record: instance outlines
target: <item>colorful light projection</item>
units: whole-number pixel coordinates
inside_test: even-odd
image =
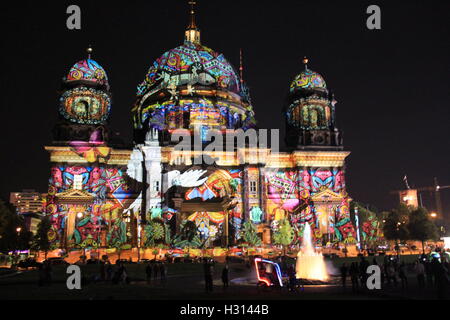
[[[202,125],[211,128],[220,129],[223,125],[227,128],[232,129],[237,127],[248,128],[254,127],[256,123],[253,113],[250,111],[243,113],[238,106],[220,100],[214,101],[204,98],[200,99],[182,99],[178,101],[170,100],[160,103],[152,104],[144,108],[139,112],[135,112],[133,119],[135,128],[142,128],[143,123],[148,122],[149,128],[155,128],[159,130],[165,129],[170,130],[183,128],[187,129]]]
[[[200,186],[188,189],[185,193],[185,199],[188,200],[200,199],[206,201],[216,198],[223,198],[228,197],[234,201],[234,208],[228,212],[234,230],[235,238],[239,240],[242,221],[242,201],[241,197],[242,187],[242,172],[237,169],[226,170],[220,169],[212,172],[208,175],[206,181]],[[187,219],[196,223],[201,236],[210,240],[215,240],[220,235],[220,231],[225,218],[225,212],[195,212]]]
[[[106,166],[54,166],[51,170],[47,203],[47,212],[50,216],[52,224],[52,229],[50,233],[53,242],[59,242],[66,236],[76,247],[97,246],[101,243],[102,230],[108,229],[105,242],[111,246],[115,246],[119,243],[127,242],[126,226],[122,216],[123,210],[129,207],[134,199],[134,194],[127,185],[123,171],[118,168]],[[59,194],[72,190],[74,185],[75,177],[81,177],[82,185],[82,191],[93,196],[93,203],[85,204],[59,204],[57,198]],[[67,223],[74,224],[73,230],[64,235]]]
[[[107,84],[108,79],[105,70],[95,61],[91,59],[86,59],[80,61],[73,65],[65,79],[67,81],[81,81],[79,80],[89,81],[101,84]]]
[[[286,114],[288,122],[293,126],[298,127],[309,130],[320,130],[327,129],[330,127],[332,119],[331,118],[331,108],[327,105],[329,101],[323,101],[323,105],[316,102],[311,104],[308,102],[304,103],[304,99],[299,99],[301,100],[296,100],[290,105]]]
[[[293,170],[271,170],[266,172],[264,176],[265,180],[264,180],[267,187],[267,191],[266,210],[271,220],[281,220],[286,218],[287,214],[294,211],[300,205],[300,201],[298,183],[298,173]]]
[[[290,91],[293,92],[296,90],[300,89],[321,88],[326,89],[326,84],[322,76],[316,72],[306,69],[296,76],[294,80],[292,82],[290,86]]]
[[[350,220],[350,215],[348,207],[348,198],[345,192],[345,187],[344,174],[342,170],[337,168],[331,170],[329,169],[308,168],[299,171],[299,172],[287,169],[283,170],[270,170],[264,174],[267,192],[266,201],[266,208],[273,231],[279,226],[277,222],[289,216],[297,236],[295,242],[302,238],[302,226],[305,222],[310,224],[313,237],[316,242],[320,241],[325,233],[334,234],[335,241],[342,241],[345,239],[350,242],[354,241],[355,232],[352,224]],[[316,204],[312,201],[311,197],[320,192],[328,189],[342,196],[342,203],[331,207],[324,204],[320,205]]]
[[[253,207],[250,211],[250,218],[253,223],[258,224],[262,222],[263,214],[263,212],[260,207],[255,206],[257,207]]]
[[[109,95],[105,92],[85,87],[80,87],[68,90],[63,93],[60,98],[60,114],[66,119],[72,122],[83,124],[100,124],[106,121],[110,113],[111,103]]]
[[[325,187],[337,193],[345,190],[345,178],[343,170],[338,168],[330,169],[326,169],[311,168],[307,169],[300,170],[300,188],[303,190],[307,190],[310,194],[314,194],[320,191],[324,187]]]
[[[364,241],[369,242],[373,242],[378,240],[379,238],[378,234],[379,226],[379,222],[376,216],[377,215],[370,213],[372,214],[369,214],[366,221],[362,223],[361,229],[362,239]]]
[[[237,93],[240,93],[240,82],[233,68],[228,62],[223,55],[215,52],[209,48],[204,46],[186,41],[183,45],[168,51],[155,61],[149,70],[143,83],[138,86],[138,96],[141,96],[154,87],[162,88],[166,88],[170,85],[196,84],[205,85],[217,84],[221,88]]]

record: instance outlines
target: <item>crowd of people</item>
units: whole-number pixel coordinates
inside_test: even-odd
[[[204,257],[203,262],[204,279],[205,285],[205,291],[208,292],[212,292],[213,290],[213,280],[214,276],[215,262],[213,259],[205,258]],[[221,278],[224,290],[229,287],[229,266],[227,261],[222,269],[221,276]]]
[[[415,275],[418,287],[422,289],[426,287],[432,288],[437,290],[438,298],[445,298],[447,289],[450,282],[450,262],[444,258],[441,259],[434,257],[430,259],[425,254],[412,264],[408,264],[403,261],[401,263],[397,257],[385,256],[380,264],[374,256],[371,264],[365,257],[361,257],[359,262],[352,262],[349,266],[345,263],[341,266],[340,270],[342,286],[346,288],[348,278],[350,278],[353,293],[361,289],[366,289],[367,281],[370,274],[367,273],[367,270],[370,265],[376,265],[380,267],[380,280],[382,288],[394,288],[401,287],[402,291],[408,289],[408,275]]]
[[[167,267],[165,263],[163,262],[152,261],[147,264],[147,265],[145,270],[147,283],[151,284],[153,278],[153,283],[156,284],[158,279],[158,275],[159,273],[160,282],[161,284],[165,284],[167,275]]]

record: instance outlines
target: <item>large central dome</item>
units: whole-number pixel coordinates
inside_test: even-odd
[[[207,47],[190,41],[185,41],[184,44],[168,51],[155,61],[149,70],[144,81],[139,85],[137,94],[141,96],[153,89],[163,89],[172,86],[179,86],[188,84],[193,85],[202,85],[209,86],[214,84],[218,87],[239,94],[241,91],[240,81],[234,69],[225,58],[222,54],[218,53]]]
[[[248,129],[256,126],[254,114],[247,87],[244,82],[224,56],[205,46],[200,43],[200,31],[196,26],[193,8],[192,7],[189,25],[185,31],[185,40],[183,44],[164,53],[150,67],[143,82],[137,88],[137,100],[132,110],[135,130],[135,141],[143,141],[152,128],[161,132],[163,137],[177,129],[187,129],[192,134],[198,134],[207,141],[208,132],[214,131],[223,133],[230,129]]]

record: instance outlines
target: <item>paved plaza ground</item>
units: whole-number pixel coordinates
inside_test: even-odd
[[[437,299],[436,289],[431,286],[420,290],[414,274],[409,274],[408,289],[402,289],[399,282],[398,287],[383,285],[383,289],[370,291],[361,289],[357,292],[352,292],[350,280],[347,280],[347,288],[342,288],[337,277],[333,284],[324,286],[305,286],[304,290],[296,293],[290,292],[285,288],[269,290],[258,290],[254,284],[248,283],[239,283],[232,280],[242,278],[250,279],[254,277],[253,270],[241,263],[231,263],[230,268],[230,278],[232,283],[229,288],[223,290],[220,275],[224,264],[215,264],[214,285],[214,290],[211,294],[205,292],[203,268],[202,264],[192,263],[176,263],[168,265],[168,274],[166,283],[162,283],[159,279],[148,284],[145,280],[145,272],[146,264],[126,264],[127,272],[131,280],[130,284],[113,284],[109,282],[92,280],[100,273],[100,265],[82,265],[82,276],[87,280],[83,282],[82,290],[68,290],[66,286],[67,275],[65,266],[53,266],[53,280],[51,285],[43,286],[38,286],[38,270],[20,271],[16,273],[0,272],[0,300],[44,299],[117,300],[127,299],[170,300],[202,299],[213,300],[229,299],[236,300],[304,300],[317,299],[321,300],[400,299]],[[356,258],[334,260],[337,269],[344,260],[347,264]]]

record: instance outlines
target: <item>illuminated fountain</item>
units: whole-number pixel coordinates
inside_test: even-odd
[[[302,247],[297,256],[296,267],[296,278],[301,279],[316,280],[325,281],[329,278],[325,263],[324,258],[322,254],[315,251],[312,245],[311,230],[310,225],[306,222],[303,236]]]

